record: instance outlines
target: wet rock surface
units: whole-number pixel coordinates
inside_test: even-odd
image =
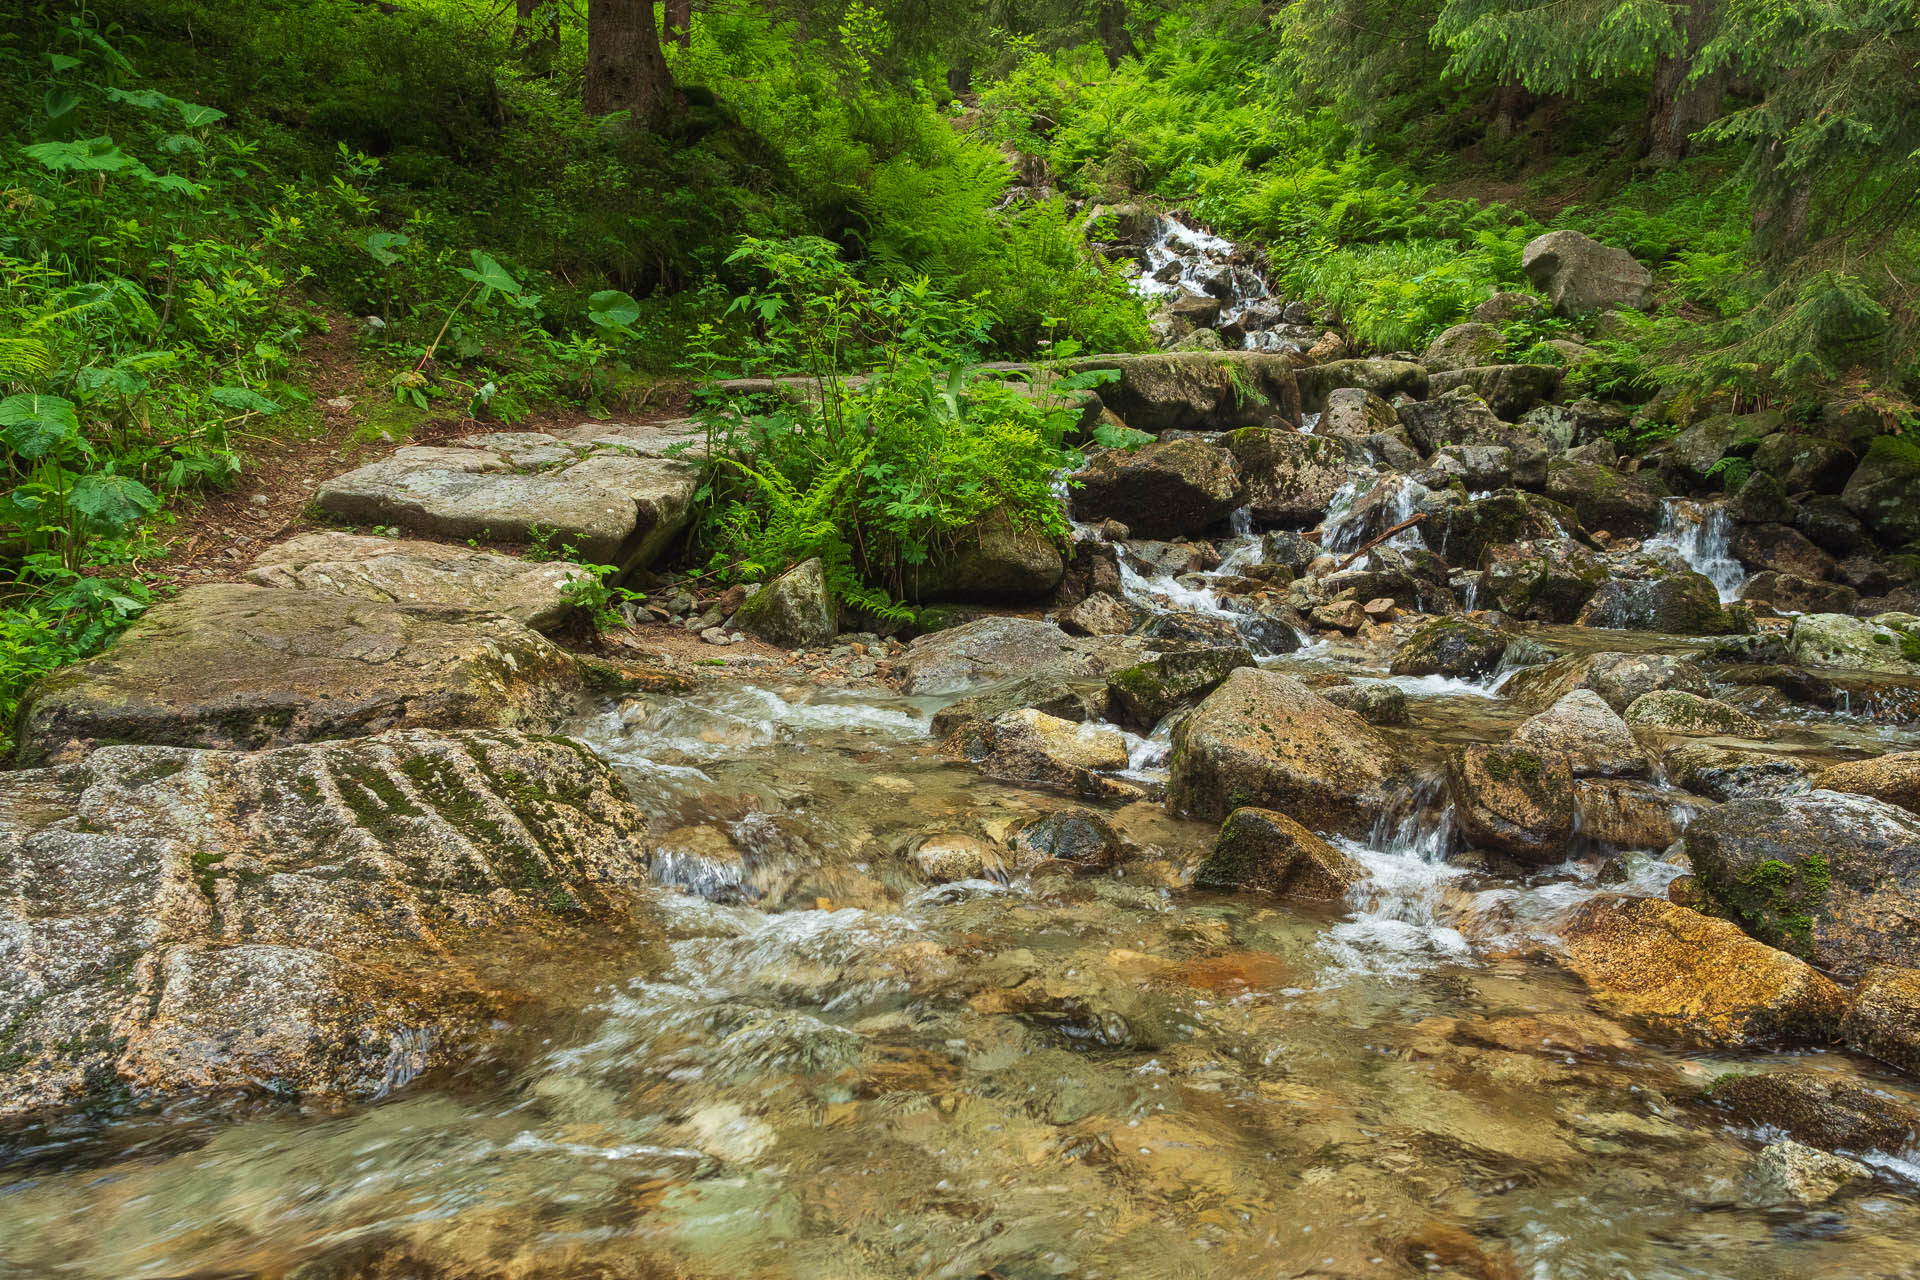
[[[607,767],[576,743],[504,733],[414,733],[248,754],[163,747],[103,747],[81,764],[8,774],[0,788],[0,878],[8,887],[0,917],[0,1026],[7,1028],[0,1116],[106,1099],[227,1091],[341,1100],[375,1097],[485,1045],[490,1022],[540,994],[527,967],[595,936],[635,953],[648,943],[638,814]]]

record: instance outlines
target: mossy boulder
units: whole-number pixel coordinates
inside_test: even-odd
[[[1651,474],[1626,474],[1598,463],[1553,459],[1548,466],[1545,490],[1547,496],[1569,507],[1585,528],[1606,531],[1616,536],[1644,538],[1657,531],[1661,523],[1665,490]]]
[[[62,671],[35,684],[23,701],[17,736],[21,764],[64,761],[108,742],[255,749],[321,739],[365,736],[402,728],[518,728],[549,731],[569,712],[584,673],[574,657],[531,629],[499,614],[444,607],[403,605],[242,584],[194,586],[152,609],[101,656]]]
[[[1180,724],[1174,734],[1168,795],[1170,808],[1206,820],[1219,820],[1238,807],[1276,808],[1317,831],[1364,836],[1378,814],[1411,779],[1406,764],[1386,739],[1357,715],[1338,708],[1291,677],[1258,668],[1237,669]]]
[[[1107,679],[1110,709],[1116,721],[1147,732],[1173,711],[1200,700],[1220,685],[1236,669],[1254,666],[1252,654],[1244,646],[1194,648],[1165,653],[1114,673]]]
[[[1400,423],[1392,405],[1373,392],[1363,387],[1345,387],[1329,392],[1313,430],[1317,436],[1351,440],[1364,440],[1377,435],[1399,431]]]
[[[1817,437],[1780,432],[1767,437],[1756,446],[1752,456],[1753,465],[1760,471],[1776,478],[1786,494],[1838,494],[1855,469],[1857,456],[1853,449],[1841,442]]]
[[[938,548],[924,565],[906,567],[903,586],[906,597],[916,602],[943,600],[1026,600],[1046,595],[1060,585],[1065,572],[1065,561],[1056,540],[1037,526],[1020,521],[1006,508],[999,506],[957,534],[949,544]]]
[[[1390,666],[1390,673],[1397,676],[1419,676],[1438,675],[1475,679],[1491,675],[1498,667],[1512,637],[1504,631],[1459,618],[1443,618],[1426,623],[1406,639],[1395,653]]]
[[[1650,631],[1676,635],[1719,635],[1741,630],[1747,621],[1722,607],[1717,589],[1710,579],[1689,570],[1643,579],[1612,578],[1600,585],[1584,606],[1576,620],[1583,625],[1603,629]]]
[[[1836,567],[1835,557],[1822,550],[1798,530],[1786,524],[1775,522],[1739,525],[1727,543],[1729,552],[1751,570],[1785,572],[1816,581],[1832,576]]]
[[[1505,342],[1500,330],[1492,324],[1471,322],[1452,326],[1437,336],[1422,353],[1421,362],[1431,372],[1446,372],[1489,364]]]
[[[1350,887],[1366,877],[1364,867],[1286,815],[1270,809],[1243,807],[1228,815],[1205,862],[1196,870],[1194,884],[1200,888],[1226,891],[1256,890],[1284,898],[1323,901],[1342,901]]]
[[[1790,522],[1794,514],[1794,507],[1781,480],[1768,471],[1756,469],[1744,481],[1726,504],[1727,515],[1739,524],[1758,524]]]
[[[1558,314],[1572,318],[1618,308],[1649,309],[1653,300],[1653,275],[1627,251],[1603,244],[1579,232],[1562,229],[1544,234],[1527,243],[1522,256],[1522,267],[1531,282],[1545,293]]]
[[[1516,618],[1547,623],[1573,622],[1597,590],[1610,579],[1609,567],[1582,547],[1563,540],[1521,543],[1491,548],[1484,557],[1483,601]]]
[[[1841,583],[1810,580],[1790,573],[1763,571],[1750,576],[1739,588],[1739,600],[1750,604],[1763,605],[1782,612],[1823,614],[1848,613],[1857,605],[1859,597],[1856,589]]]
[[[1837,1029],[1847,999],[1842,989],[1806,962],[1748,937],[1737,925],[1658,899],[1600,894],[1576,906],[1560,927],[1568,966],[1588,984],[1597,1000],[1611,1011],[1641,1021],[1655,1031],[1688,1044],[1710,1048],[1753,1048],[1782,1042],[1825,1044]]]
[[[1705,419],[1686,428],[1648,453],[1647,459],[1651,463],[1673,471],[1691,483],[1705,483],[1713,467],[1727,457],[1747,458],[1754,453],[1762,440],[1778,431],[1783,424],[1783,417],[1773,410],[1744,415],[1720,414]]]
[[[1876,619],[1862,619],[1842,614],[1808,614],[1795,618],[1787,639],[1788,649],[1795,661],[1811,666],[1846,668],[1897,675],[1920,675],[1920,643],[1915,642],[1915,628],[1892,625],[1898,618],[1884,623]]]
[[[1428,392],[1429,375],[1425,367],[1415,362],[1384,359],[1350,359],[1329,362],[1300,369],[1298,376],[1302,410],[1309,413],[1323,411],[1332,392],[1347,389],[1363,390],[1383,399],[1390,399],[1399,393],[1422,399]]]
[[[955,731],[943,744],[949,756],[970,762],[986,776],[1018,785],[1055,789],[1093,798],[1125,794],[1127,790],[1106,776],[1127,768],[1129,759],[1125,737],[1116,729],[1067,721],[1030,708],[1007,712],[989,722],[968,724]]]
[[[0,955],[0,1117],[121,1097],[162,1099],[223,1093],[339,1101],[374,1099],[422,1074],[465,1063],[550,994],[540,975],[562,961],[589,981],[597,953],[624,974],[639,971],[660,934],[650,915],[643,819],[610,769],[576,742],[506,732],[411,732],[254,752],[104,746],[79,764],[10,774],[0,802],[0,938],[29,941]]]
[[[1766,737],[1765,727],[1753,717],[1723,702],[1677,689],[1661,689],[1641,695],[1624,709],[1623,718],[1629,726],[1655,733],[1759,739]]]
[[[1263,423],[1276,417],[1290,426],[1300,423],[1302,389],[1288,355],[1249,351],[1197,351],[1094,357],[1074,362],[1074,371],[1117,370],[1119,378],[1096,389],[1100,400],[1131,428],[1156,434],[1169,430],[1224,431]]]
[[[1564,857],[1576,814],[1570,765],[1564,754],[1516,745],[1474,745],[1455,751],[1448,760],[1447,784],[1460,834],[1473,847],[1501,852],[1534,864],[1555,863]]]
[[[838,632],[838,608],[822,562],[815,557],[793,567],[750,596],[735,613],[732,625],[766,642],[788,649],[816,649],[831,645]]]
[[[1246,494],[1233,456],[1228,450],[1192,437],[1153,443],[1132,451],[1109,450],[1074,475],[1073,511],[1076,519],[1091,522],[1107,519],[1120,520],[1136,537],[1170,538],[1200,535],[1244,503]]]
[[[1827,972],[1853,978],[1875,964],[1920,966],[1920,936],[1912,905],[1920,891],[1920,816],[1870,797],[1813,790],[1801,795],[1736,800],[1704,815],[1688,827],[1683,847],[1702,886],[1755,937],[1807,959]]]
[[[1804,761],[1759,750],[1744,750],[1706,742],[1675,742],[1661,754],[1662,765],[1670,782],[1687,791],[1723,802],[1744,798],[1789,795],[1807,791],[1816,768]]]
[[[1507,490],[1452,507],[1433,516],[1420,527],[1427,545],[1457,567],[1478,567],[1492,550],[1503,545],[1539,541],[1568,540],[1585,544],[1590,539],[1575,510],[1549,498]]]
[[[1842,501],[1885,545],[1897,547],[1920,541],[1920,446],[1903,436],[1882,435],[1876,438],[1841,492]]]
[[[1429,395],[1441,396],[1457,387],[1467,388],[1480,397],[1499,419],[1510,422],[1516,421],[1528,411],[1557,396],[1565,371],[1557,365],[1522,364],[1492,364],[1433,373],[1429,380]]]
[[[1238,429],[1228,437],[1227,446],[1236,461],[1252,520],[1262,525],[1309,526],[1319,523],[1332,498],[1354,473],[1339,442],[1324,436],[1260,427]]]

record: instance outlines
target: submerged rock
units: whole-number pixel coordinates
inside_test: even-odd
[[[1872,1171],[1856,1161],[1827,1153],[1801,1143],[1789,1140],[1769,1144],[1756,1159],[1743,1188],[1748,1203],[1760,1206],[1791,1204],[1808,1205],[1829,1200],[1850,1184],[1872,1180]]]
[[[600,938],[627,955],[654,936],[639,912],[647,879],[640,816],[609,769],[577,743],[504,732],[410,732],[247,754],[165,747],[104,746],[81,764],[5,775],[0,791],[0,940],[0,1046],[0,1116],[105,1099],[224,1091],[338,1099],[372,1099],[428,1070],[459,1063],[491,1039],[494,1021],[545,993],[536,968]]]
[[[988,776],[1014,784],[1055,788],[1093,797],[1121,794],[1125,789],[1100,775],[1125,769],[1130,764],[1125,737],[1118,731],[1088,723],[1078,724],[1029,708],[1006,712],[990,722],[965,724],[945,741],[950,755],[968,760]]]
[[[1802,795],[1736,800],[1702,816],[1690,826],[1682,842],[1695,874],[1715,900],[1757,938],[1797,954],[1842,977],[1855,977],[1873,965],[1920,966],[1920,933],[1913,904],[1920,895],[1920,817],[1870,797],[1815,790]]]
[[[101,743],[126,742],[226,748],[261,748],[317,739],[357,737],[402,728],[553,728],[567,712],[583,677],[574,657],[522,624],[497,614],[441,607],[398,605],[242,584],[191,586],[173,600],[155,606],[104,654],[39,681],[24,698],[17,740],[22,764],[72,759]]]
[[[1556,752],[1531,750],[1523,746],[1473,745],[1457,751],[1449,758],[1447,782],[1461,836],[1473,847],[1503,852],[1534,864],[1560,861],[1573,830],[1575,810],[1571,771],[1566,757]]]
[[[1245,494],[1233,456],[1226,450],[1193,437],[1148,444],[1134,451],[1109,450],[1071,478],[1077,487],[1071,497],[1075,517],[1083,521],[1119,519],[1133,534],[1149,538],[1190,536],[1202,533],[1242,504]]]
[[[580,565],[565,560],[537,561],[429,542],[323,531],[299,535],[260,554],[245,577],[259,586],[307,590],[366,601],[449,607],[497,612],[542,632],[556,630],[577,612],[568,589],[593,580]]]
[[[1776,1070],[1724,1077],[1713,1084],[1711,1096],[1747,1125],[1783,1130],[1801,1141],[1825,1150],[1902,1152],[1920,1136],[1920,1114],[1886,1093],[1838,1073],[1801,1070]]]
[[[1389,743],[1361,718],[1330,703],[1290,677],[1255,667],[1235,670],[1175,731],[1169,788],[1170,806],[1204,820],[1221,820],[1234,808],[1250,806],[1278,809],[1314,829],[1357,836],[1367,833],[1375,818],[1406,783],[1406,767]]]
[[[1083,808],[1055,811],[1022,827],[1012,840],[1016,865],[1025,870],[1046,861],[1063,862],[1087,870],[1099,870],[1112,866],[1120,854],[1120,840],[1110,824],[1098,813]]]
[[[1210,855],[1195,873],[1195,885],[1202,889],[1264,891],[1280,897],[1325,901],[1341,901],[1350,887],[1365,877],[1365,868],[1281,812],[1247,806],[1233,811],[1223,824]]]
[[[1569,964],[1606,1006],[1684,1041],[1712,1047],[1743,1048],[1783,1040],[1825,1043],[1837,1028],[1845,1003],[1845,992],[1803,961],[1748,937],[1737,925],[1658,899],[1604,895],[1587,900],[1572,911],[1561,928]]]

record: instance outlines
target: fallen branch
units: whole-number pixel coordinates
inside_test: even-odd
[[[1338,572],[1343,571],[1362,556],[1399,533],[1424,521],[1427,517],[1427,513],[1419,513],[1381,533],[1361,546],[1339,563],[1333,571]]]

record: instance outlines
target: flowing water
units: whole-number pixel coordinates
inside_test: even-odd
[[[1745,568],[1730,552],[1731,521],[1722,505],[1669,497],[1664,503],[1660,528],[1645,544],[1647,551],[1671,551],[1691,569],[1709,578],[1714,583],[1723,604],[1735,601],[1747,576]]]
[[[1894,1152],[1872,1191],[1815,1209],[1742,1207],[1741,1184],[1759,1141],[1695,1099],[1700,1081],[1730,1064],[1647,1044],[1603,1017],[1548,957],[1555,915],[1595,889],[1596,858],[1511,882],[1444,862],[1450,822],[1437,786],[1420,787],[1350,850],[1371,873],[1344,907],[1317,910],[1178,887],[1212,833],[1144,801],[1106,809],[1129,852],[1118,872],[1090,877],[1006,873],[929,887],[912,870],[912,850],[931,839],[996,844],[1021,823],[1070,802],[992,783],[938,756],[926,730],[931,704],[812,688],[716,685],[700,693],[609,704],[574,727],[620,768],[657,831],[667,963],[581,987],[569,1017],[520,1031],[502,1060],[360,1109],[185,1106],[15,1138],[0,1204],[0,1275],[90,1277],[1026,1277],[1452,1276],[1574,1278],[1906,1276],[1920,1268],[1920,1212]],[[1504,736],[1519,716],[1484,688],[1402,682],[1416,704],[1401,744],[1429,758],[1447,742]],[[1673,868],[1643,853],[1625,859],[1630,886],[1657,893]],[[1158,776],[1151,740],[1136,739],[1139,774]],[[1331,659],[1292,657],[1302,675]]]

